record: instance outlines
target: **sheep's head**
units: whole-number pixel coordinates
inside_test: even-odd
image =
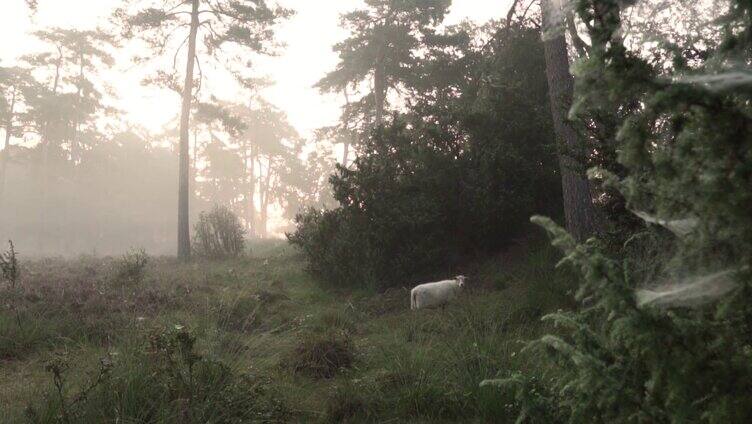
[[[459,275],[455,277],[455,279],[458,283],[458,285],[461,289],[463,287],[467,278],[467,277],[463,275]]]

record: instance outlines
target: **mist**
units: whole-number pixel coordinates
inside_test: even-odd
[[[175,253],[174,242],[177,236],[177,146],[180,99],[169,81],[159,79],[181,67],[172,57],[143,61],[149,54],[143,42],[118,40],[119,30],[111,16],[119,4],[114,0],[98,2],[95,7],[78,10],[53,2],[43,2],[30,14],[21,1],[8,5],[3,20],[3,34],[19,41],[0,46],[0,66],[23,68],[30,80],[20,86],[10,133],[5,124],[0,134],[7,139],[7,164],[0,204],[0,240],[15,240],[24,253],[31,256],[92,254],[115,255],[131,248],[141,248],[158,255]],[[190,144],[192,175],[190,221],[215,204],[228,204],[243,220],[250,237],[281,237],[292,228],[291,218],[305,207],[321,205],[328,200],[326,178],[341,155],[341,147],[317,136],[317,129],[335,124],[344,98],[317,90],[314,85],[337,60],[331,46],[346,33],[336,25],[340,14],[359,3],[315,5],[306,1],[286,1],[280,5],[295,9],[296,14],[276,27],[276,39],[281,47],[272,56],[253,54],[254,65],[246,71],[247,88],[228,73],[227,58],[204,65],[216,68],[211,75],[202,76],[204,87],[197,92],[197,101],[238,109],[247,106],[246,121],[222,122],[223,117],[195,105]],[[469,1],[456,1],[446,22],[470,18],[481,20],[501,11]],[[43,88],[55,91],[58,104],[33,105]],[[315,38],[307,37],[296,28],[330,22]],[[264,152],[250,152],[250,143],[258,137],[263,137],[259,144]],[[46,152],[42,134],[46,132],[55,144]],[[82,49],[87,50],[83,69],[75,55]],[[288,127],[275,135],[268,129],[277,124]],[[62,51],[61,67],[54,59],[58,51]],[[246,138],[246,147],[236,140],[238,134]],[[250,124],[248,131],[230,127]],[[12,95],[6,91],[6,102],[9,107]],[[31,114],[54,114],[34,118]],[[58,122],[39,122],[53,118]]]
[[[40,424],[109,423],[587,423],[752,422],[752,14],[751,0],[503,0],[3,0],[0,11],[0,319],[0,421]]]

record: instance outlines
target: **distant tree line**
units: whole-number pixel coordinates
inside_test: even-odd
[[[102,75],[105,69],[113,66],[122,39],[102,30],[85,31],[53,28],[34,32],[43,47],[18,59],[16,66],[0,67],[0,127],[3,131],[3,149],[0,155],[0,231],[4,238],[13,238],[25,252],[44,254],[92,252],[117,253],[135,245],[159,253],[172,253],[178,220],[172,211],[179,202],[174,185],[179,169],[177,163],[179,124],[157,135],[126,124],[112,104],[113,96]],[[196,93],[191,103],[189,133],[191,217],[215,204],[227,205],[240,217],[250,237],[269,237],[270,215],[279,215],[290,220],[303,204],[322,205],[326,200],[325,176],[332,164],[325,151],[302,152],[304,141],[291,127],[282,111],[248,93],[248,104],[226,102]],[[147,82],[170,88],[161,72]]]

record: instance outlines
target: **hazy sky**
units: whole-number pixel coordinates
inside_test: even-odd
[[[309,136],[314,129],[331,124],[338,118],[341,99],[334,96],[323,96],[312,87],[326,72],[334,68],[338,58],[330,48],[347,34],[338,27],[338,16],[361,5],[360,0],[280,0],[279,4],[297,10],[297,15],[279,28],[278,39],[288,45],[280,56],[257,61],[257,72],[267,75],[276,81],[276,85],[265,90],[264,97],[288,114],[291,123],[304,135]],[[39,0],[39,11],[31,20],[23,0],[2,0],[3,12],[0,18],[0,62],[6,66],[18,55],[34,51],[38,45],[28,32],[50,26],[69,27],[88,29],[103,23],[121,0]],[[129,121],[143,125],[152,130],[159,130],[164,123],[176,115],[180,103],[176,95],[140,85],[140,73],[133,71],[132,64],[121,60],[106,77],[121,99],[115,105],[124,110]],[[446,23],[452,24],[467,18],[481,22],[505,15],[510,4],[509,0],[455,0]],[[242,101],[226,97],[233,94],[219,87],[220,95],[228,100]]]

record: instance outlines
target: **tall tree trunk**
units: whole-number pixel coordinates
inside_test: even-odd
[[[559,159],[562,182],[563,202],[566,228],[577,240],[582,241],[593,234],[596,229],[596,217],[591,194],[589,182],[581,166],[573,155],[583,151],[583,145],[579,142],[577,133],[567,121],[568,112],[573,102],[574,80],[569,71],[569,65],[566,40],[563,32],[546,31],[555,27],[554,17],[562,13],[555,10],[552,0],[542,0],[541,4],[543,25],[543,30],[548,33],[544,38],[544,47],[546,63],[546,71],[549,89],[550,104],[557,141],[559,145]]]
[[[267,224],[268,218],[268,210],[270,191],[270,183],[272,176],[272,163],[270,158],[267,165],[266,176],[261,176],[260,196],[260,205],[258,229],[258,234],[260,238],[266,238],[268,234]],[[259,168],[261,171],[262,168],[260,160],[259,161]]]
[[[374,91],[375,113],[375,126],[378,127],[382,125],[386,91],[386,84],[384,68],[385,55],[383,45],[379,50],[378,56],[374,71]]]
[[[81,118],[81,108],[83,103],[82,96],[82,89],[84,74],[84,57],[82,52],[79,57],[79,79],[76,98],[77,105],[76,106],[76,119],[74,127],[74,133],[71,142],[71,159],[74,166],[79,158],[79,138]]]
[[[180,260],[186,261],[190,259],[190,237],[189,214],[190,180],[189,135],[190,114],[193,94],[193,77],[196,58],[196,41],[199,23],[199,0],[192,0],[192,8],[185,78],[182,96],[182,105],[180,125],[179,160],[178,222],[178,250],[177,255]]]
[[[192,167],[191,182],[195,183],[196,179],[198,175],[197,161],[198,133],[198,127],[194,125],[193,132],[193,142]]]
[[[40,220],[38,232],[39,236],[37,241],[38,245],[38,251],[43,254],[47,251],[46,244],[48,224],[47,219],[49,189],[51,177],[50,166],[50,162],[51,138],[49,117],[45,117],[43,125],[41,139],[42,149],[41,153],[42,157],[42,170],[41,174],[42,184],[41,202],[42,206],[39,210],[40,212]],[[60,82],[63,56],[62,47],[57,46],[58,54],[55,70],[55,76],[51,92],[52,97],[56,97]]]
[[[0,205],[2,205],[2,200],[4,196],[5,181],[6,177],[7,167],[10,151],[9,153],[10,140],[13,128],[13,118],[16,100],[16,90],[14,86],[12,89],[12,97],[9,110],[8,118],[5,124],[5,136],[4,147],[2,153],[2,160],[0,164],[1,167],[0,172]]]
[[[350,143],[348,138],[344,143],[343,154],[342,165],[342,167],[343,165],[346,169],[348,165],[349,151]]]
[[[59,84],[60,78],[60,70],[62,65],[63,55],[62,46],[57,46],[58,53],[58,57],[56,63],[55,77],[54,80],[52,90],[52,95],[56,95]]]
[[[343,144],[343,153],[342,166],[346,167],[348,166],[349,150],[350,145],[349,130],[349,122],[345,122],[345,128],[346,136]],[[346,110],[349,110],[350,105],[348,89],[346,85],[343,90],[346,103]],[[347,116],[349,119],[349,112]]]
[[[249,152],[246,158],[246,169],[248,169],[249,174],[248,187],[247,210],[247,224],[250,237],[254,238],[257,236],[256,231],[256,222],[255,224],[256,216],[255,193],[256,180],[255,171],[255,154],[253,146],[251,146],[247,151]]]

